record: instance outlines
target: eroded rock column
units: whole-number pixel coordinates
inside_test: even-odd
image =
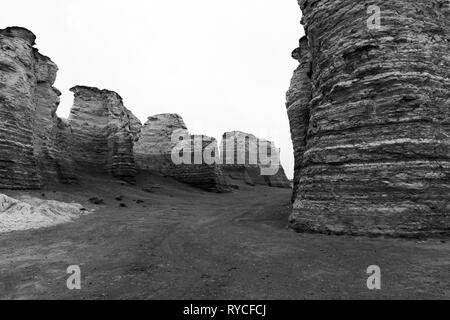
[[[178,146],[176,150],[180,150],[180,156],[185,159],[182,164],[171,162],[170,165],[164,167],[161,172],[165,175],[173,178],[176,180],[196,187],[211,192],[225,193],[231,191],[224,177],[220,166],[217,162],[219,157],[219,151],[217,142],[214,138],[201,135],[187,135]]]
[[[257,137],[251,134],[239,131],[233,131],[224,133],[220,148],[221,150],[221,167],[224,174],[228,179],[241,181],[253,186],[258,185],[265,185],[273,187],[291,188],[291,184],[287,177],[283,168],[280,163],[279,154],[274,143]],[[264,175],[262,171],[264,167],[269,168],[273,165],[273,170],[266,170],[271,174]],[[267,158],[262,161],[261,156],[263,155]],[[275,160],[276,163],[269,163]],[[269,164],[264,165],[263,162]]]
[[[347,0],[338,1],[316,0],[300,0],[300,5],[304,15],[303,20],[308,41],[307,50],[299,49],[300,59],[310,55],[311,62],[310,83],[297,70],[288,98],[296,159],[298,190],[291,220],[294,228],[303,231],[343,234],[363,234],[405,236],[448,234],[450,229],[450,31],[450,2],[443,0],[365,1]],[[374,4],[380,6],[381,26],[378,30],[369,28],[367,22],[371,15],[366,8]],[[309,111],[308,128],[304,144],[304,116]],[[299,92],[307,92],[311,84],[311,99],[309,103]]]
[[[0,151],[0,188],[23,189],[40,187],[40,176],[34,156],[33,137],[33,127],[35,106],[34,101],[34,93],[36,82],[34,71],[34,48],[35,38],[34,34],[23,28],[14,27],[0,30]]]
[[[186,125],[180,114],[168,114],[160,114],[149,117],[142,129],[134,146],[134,153],[137,165],[140,170],[149,171],[163,175],[207,191],[216,192],[228,192],[229,188],[226,184],[224,176],[216,158],[219,156],[217,142],[215,139],[201,135],[190,135]],[[210,151],[209,156],[211,156],[213,161],[205,160],[203,156],[205,151]],[[177,159],[174,160],[175,153]]]
[[[34,97],[35,103],[34,126],[34,154],[42,179],[42,183],[53,182],[59,182],[68,183],[76,181],[75,164],[71,156],[69,151],[71,130],[66,121],[57,117],[56,112],[60,102],[60,97],[61,93],[53,85],[56,79],[58,68],[56,64],[47,57],[35,51],[35,68],[36,82]]]
[[[72,140],[71,151],[74,159],[80,167],[90,171],[108,172],[113,176],[130,182],[134,181],[137,172],[133,154],[133,145],[139,130],[140,122],[124,105],[121,97],[116,92],[83,86],[77,86],[71,89],[75,97],[69,120],[72,131]]]
[[[172,139],[173,134],[177,132],[189,134],[185,123],[181,116],[177,114],[158,114],[148,118],[141,131],[139,137],[134,146],[134,152],[136,163],[140,169],[159,172],[172,164],[171,155],[172,151],[176,144]]]
[[[60,100],[60,92],[53,85],[56,79],[58,67],[51,59],[41,54],[34,48],[35,36],[31,31],[18,27],[11,27],[0,31],[0,181],[0,188],[19,189],[28,189],[39,188],[48,183],[58,182],[67,183],[76,181],[74,164],[68,151],[71,130],[65,121],[57,117],[56,113]]]
[[[312,68],[311,56],[309,50],[307,37],[300,38],[299,48],[295,49],[292,54],[293,58],[299,61],[299,66],[295,71],[291,82],[291,86],[287,94],[287,110],[290,123],[291,135],[293,141],[295,162],[294,161],[293,202],[296,198],[300,181],[300,171],[302,166],[303,156],[306,150],[307,136],[310,117],[309,106],[312,96],[311,76]]]

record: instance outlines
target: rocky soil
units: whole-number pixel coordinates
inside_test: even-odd
[[[0,299],[283,299],[449,299],[450,239],[416,241],[412,240],[377,239],[357,237],[298,234],[286,228],[286,222],[291,210],[289,189],[240,185],[240,190],[230,194],[212,194],[157,176],[138,176],[136,186],[128,186],[105,176],[91,176],[80,178],[81,186],[47,186],[45,199],[66,202],[74,201],[96,211],[73,222],[39,230],[0,234]],[[367,267],[378,264],[382,271],[382,291],[367,290]],[[66,286],[67,268],[72,265],[80,265],[82,290],[69,291]],[[89,200],[94,197],[102,199],[104,204],[93,204]],[[26,193],[39,199],[42,191]],[[11,191],[7,195],[15,197],[23,192]]]
[[[172,140],[172,136],[176,133],[184,133],[188,134],[187,126],[181,116],[177,114],[161,114],[149,117],[147,122],[143,126],[138,138],[134,145],[134,150],[135,160],[139,169],[160,172],[172,164],[171,156],[172,151],[176,144]]]

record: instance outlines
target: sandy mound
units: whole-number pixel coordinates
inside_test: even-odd
[[[0,233],[23,230],[43,228],[65,223],[71,222],[83,215],[91,213],[84,209],[82,205],[75,203],[67,203],[50,200],[44,200],[36,198],[24,196],[17,200],[0,193]]]

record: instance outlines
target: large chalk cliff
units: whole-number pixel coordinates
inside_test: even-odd
[[[303,12],[303,22],[306,34],[293,56],[301,63],[293,77],[287,104],[295,152],[295,202],[291,220],[293,228],[302,231],[342,234],[362,234],[403,236],[449,234],[450,228],[450,2],[446,0],[410,0],[388,1],[342,0],[300,0],[299,4]],[[380,7],[381,27],[377,29],[369,28],[367,22],[371,15],[367,6],[376,4]]]
[[[49,184],[74,182],[86,175],[108,174],[123,181],[134,183],[137,174],[141,171],[152,171],[205,190],[216,192],[230,192],[230,187],[226,179],[238,175],[238,180],[245,180],[245,175],[250,177],[248,183],[266,185],[274,187],[290,187],[290,183],[286,177],[282,168],[272,176],[261,176],[262,164],[240,166],[234,162],[226,167],[215,161],[174,164],[172,160],[172,152],[178,143],[172,141],[172,134],[180,130],[186,134],[184,144],[186,157],[196,158],[213,150],[215,160],[220,160],[220,153],[216,140],[210,137],[189,134],[182,117],[175,114],[163,114],[150,117],[144,126],[126,107],[120,95],[113,91],[84,86],[75,86],[71,90],[74,94],[74,102],[68,119],[61,119],[56,115],[61,93],[54,86],[58,70],[57,65],[49,58],[41,54],[35,47],[35,35],[29,30],[19,27],[11,27],[0,31],[0,189],[39,189]],[[277,150],[272,142],[266,142],[271,152]],[[256,141],[263,141],[249,134]],[[226,177],[221,169],[227,169]],[[234,155],[236,146],[232,145]]]
[[[56,78],[57,66],[48,58],[41,54],[34,48],[35,40],[34,34],[23,28],[15,27],[0,30],[0,178],[0,188],[24,189],[31,188],[39,188],[47,181],[69,182],[74,180],[73,165],[67,150],[67,141],[69,130],[60,118],[56,117],[56,110],[59,104],[59,91],[53,87]]]

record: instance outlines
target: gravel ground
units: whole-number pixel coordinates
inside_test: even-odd
[[[410,240],[298,234],[286,228],[290,209],[290,189],[243,186],[232,194],[211,194],[156,176],[142,176],[136,186],[128,186],[104,177],[85,177],[79,186],[49,186],[45,191],[33,192],[1,191],[11,197],[28,196],[66,202],[76,202],[95,212],[72,222],[42,229],[0,234],[0,299],[450,299],[450,239]],[[367,289],[367,268],[372,265],[380,266],[382,274],[382,289],[373,291]],[[67,290],[67,267],[77,264],[81,270],[81,290]],[[104,204],[95,205],[88,200],[94,197],[103,200]]]

